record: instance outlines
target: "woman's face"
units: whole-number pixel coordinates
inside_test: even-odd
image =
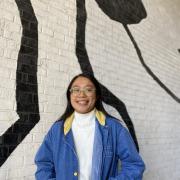
[[[84,114],[89,112],[93,109],[94,109],[96,101],[96,90],[94,85],[88,78],[82,77],[78,77],[73,83],[70,90],[70,101],[72,106],[76,112]]]

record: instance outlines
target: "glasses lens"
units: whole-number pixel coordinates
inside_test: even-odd
[[[94,94],[95,90],[96,89],[90,88],[86,88],[82,89],[76,88],[71,88],[70,91],[74,96],[77,96],[81,94],[82,91],[86,96],[92,96]]]
[[[96,89],[89,88],[85,88],[87,89],[84,89],[85,94],[88,96],[92,96],[94,94],[95,90]]]
[[[73,95],[77,95],[80,94],[80,89],[78,88],[74,88],[70,89],[70,91]]]

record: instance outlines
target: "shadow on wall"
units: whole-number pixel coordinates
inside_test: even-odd
[[[22,33],[21,44],[18,56],[17,64],[16,77],[16,94],[17,112],[20,118],[9,128],[6,131],[0,138],[0,166],[2,165],[14,150],[22,141],[30,131],[36,125],[40,119],[39,110],[38,95],[37,72],[38,50],[38,22],[31,4],[30,0],[23,1],[21,0],[15,0],[19,11],[22,28]]]

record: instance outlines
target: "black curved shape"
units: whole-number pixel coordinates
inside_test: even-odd
[[[161,81],[152,71],[146,64],[142,56],[142,54],[137,44],[128,27],[127,24],[133,24],[138,23],[144,18],[146,18],[147,14],[143,4],[141,0],[96,0],[96,1],[101,9],[107,16],[113,20],[117,21],[123,24],[124,27],[136,51],[140,61],[142,65],[145,69],[148,74],[160,85],[160,87],[164,89],[176,102],[180,103],[180,98],[179,98],[164,84]],[[178,51],[180,52],[180,48]]]
[[[21,23],[22,23],[22,28],[23,32],[22,33],[21,44],[18,56],[17,64],[16,77],[16,93],[17,111],[19,118],[12,126],[8,128],[4,134],[0,138],[0,166],[3,164],[14,150],[22,141],[34,126],[38,123],[40,119],[38,99],[38,94],[37,73],[38,51],[38,22],[36,17],[30,0],[23,1],[21,0],[15,0],[19,11]]]
[[[177,97],[167,86],[163,84],[160,80],[152,71],[146,64],[142,56],[142,54],[135,40],[128,27],[125,23],[124,25],[123,25],[132,43],[133,44],[139,59],[142,65],[146,71],[160,86],[162,88],[177,102],[180,103],[180,98]]]
[[[139,23],[142,19],[146,17],[147,15],[146,11],[141,0],[96,0],[97,3],[102,10],[107,16],[113,20],[117,21],[123,24],[134,24]]]
[[[94,74],[92,67],[90,63],[86,48],[85,43],[85,31],[87,15],[86,10],[85,4],[85,0],[76,0],[77,10],[76,23],[77,21],[76,34],[76,53],[82,72],[87,72],[93,74]],[[121,116],[123,120],[127,126],[132,137],[135,143],[137,149],[139,152],[139,148],[137,140],[135,133],[134,127],[129,115],[128,114],[125,104],[109,91],[105,86],[100,83],[101,88],[103,97],[103,101],[107,104],[112,106],[113,107],[118,111]]]

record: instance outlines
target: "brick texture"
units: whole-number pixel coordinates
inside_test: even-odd
[[[148,16],[138,24],[128,25],[128,28],[137,44],[145,63],[151,70],[164,86],[161,87],[157,82],[147,71],[143,65],[131,40],[126,30],[122,24],[109,18],[101,9],[95,1],[86,0],[87,19],[86,28],[86,47],[91,65],[95,75],[100,82],[122,101],[125,103],[128,113],[133,122],[139,144],[141,154],[146,164],[146,170],[144,176],[144,180],[179,180],[180,174],[180,103],[178,100],[180,97],[180,54],[178,50],[180,47],[180,39],[179,35],[180,29],[180,5],[179,0],[170,1],[152,0],[142,0]],[[17,107],[16,100],[16,74],[18,55],[20,48],[23,64],[21,75],[21,82],[25,82],[31,90],[27,92],[22,91],[20,96],[23,100],[24,104],[23,108],[28,104],[27,108],[32,114],[23,114],[27,123],[29,119],[37,119],[40,114],[40,120],[17,147],[10,155],[0,168],[0,180],[34,180],[34,173],[36,168],[34,164],[34,156],[46,133],[52,124],[63,112],[66,104],[65,93],[67,85],[73,76],[81,72],[80,66],[76,56],[76,1],[72,0],[55,0],[51,1],[45,0],[31,0],[32,6],[38,22],[38,44],[32,40],[37,34],[32,31],[35,27],[35,23],[30,21],[32,15],[27,4],[23,17],[24,21],[21,23],[18,7],[14,0],[1,0],[0,5],[0,123],[0,136],[14,123],[19,119],[22,114],[22,109],[16,112]],[[32,57],[36,55],[36,45],[38,45],[37,79],[30,73],[33,71]],[[10,144],[19,140],[18,132],[13,132],[15,136],[4,136]],[[111,106],[105,105],[108,112],[121,119],[116,110]],[[39,113],[33,105],[38,99]],[[0,152],[0,157],[9,152],[5,150]],[[21,46],[22,36],[22,32],[25,35],[23,41],[24,47]],[[32,90],[38,85],[38,94]],[[5,140],[0,138],[0,148]],[[166,91],[164,87],[167,87],[174,96]],[[22,31],[25,26],[26,32]]]

